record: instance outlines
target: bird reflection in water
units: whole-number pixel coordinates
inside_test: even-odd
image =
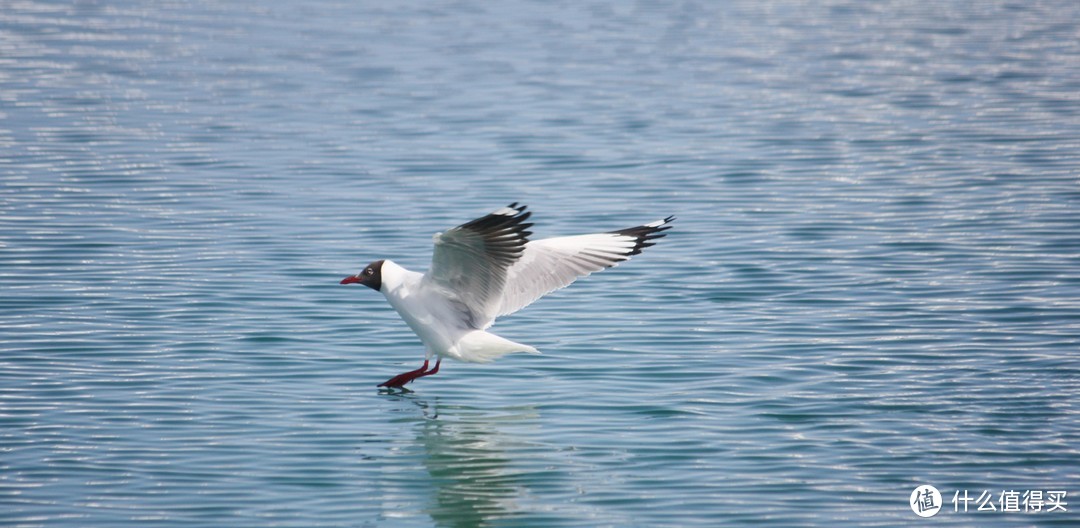
[[[530,516],[519,502],[527,493],[527,482],[531,474],[537,471],[528,460],[516,459],[507,454],[542,450],[543,446],[522,440],[521,432],[536,427],[538,413],[533,406],[520,406],[490,409],[440,403],[439,398],[429,401],[409,398],[420,410],[422,419],[416,423],[417,446],[422,448],[422,462],[434,486],[427,512],[438,526],[459,527],[484,526],[497,519],[516,519]]]

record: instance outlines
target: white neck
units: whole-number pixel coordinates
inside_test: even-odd
[[[383,262],[381,270],[381,292],[388,297],[392,296],[403,288],[407,288],[421,276],[419,273],[410,271],[388,259]]]

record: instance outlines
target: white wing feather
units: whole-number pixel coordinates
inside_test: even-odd
[[[496,315],[507,280],[507,269],[520,257],[530,232],[526,230],[531,224],[524,222],[531,214],[513,204],[483,217],[434,236],[434,249],[431,268],[423,278],[428,286],[441,293],[461,316],[464,326],[480,329],[490,326]]]
[[[668,218],[638,227],[613,232],[543,239],[528,242],[519,258],[509,267],[503,292],[496,316],[508,315],[522,309],[546,294],[569,285],[580,278],[613,266],[641,252],[643,248],[653,245],[650,241],[665,235],[660,232],[669,228],[668,224],[674,218]]]

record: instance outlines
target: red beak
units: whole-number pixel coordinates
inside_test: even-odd
[[[356,283],[360,282],[360,279],[356,276],[348,276],[341,281],[340,284],[347,284]]]

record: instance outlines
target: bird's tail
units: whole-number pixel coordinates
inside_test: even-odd
[[[538,350],[528,345],[514,342],[488,332],[478,330],[467,333],[456,345],[458,359],[468,362],[486,363],[491,362],[506,354],[520,352],[539,354]]]

